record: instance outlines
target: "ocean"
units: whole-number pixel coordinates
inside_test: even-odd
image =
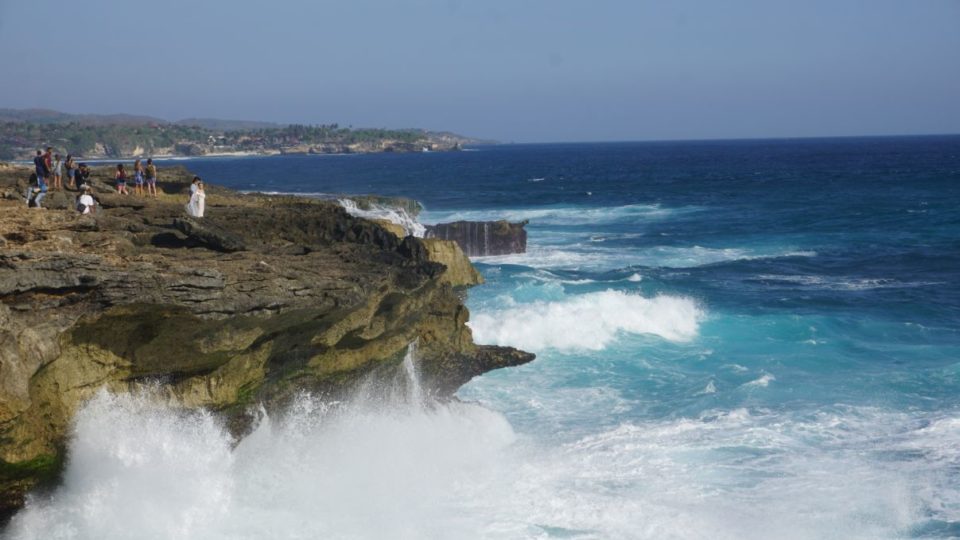
[[[474,259],[487,283],[469,290],[470,325],[478,343],[512,345],[538,354],[534,363],[484,374],[459,390],[459,403],[431,404],[416,386],[414,350],[388,411],[361,394],[349,408],[333,410],[307,396],[281,417],[268,419],[236,446],[214,416],[168,412],[139,397],[101,395],[79,413],[63,485],[35,499],[8,526],[8,538],[286,538],[863,539],[960,537],[960,136],[488,146],[455,153],[195,159],[185,164],[208,182],[251,191],[401,195],[423,202],[421,221],[528,219],[528,253]]]

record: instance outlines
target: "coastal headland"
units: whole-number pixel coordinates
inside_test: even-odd
[[[412,129],[355,128],[334,123],[321,125],[279,124],[207,119],[189,119],[173,122],[151,117],[123,115],[75,115],[40,109],[0,109],[0,160],[31,160],[36,149],[50,147],[63,156],[70,154],[78,159],[186,157],[213,156],[389,153],[458,151],[466,144],[486,144],[490,143],[452,133]]]
[[[399,367],[409,344],[416,342],[422,386],[437,399],[451,399],[456,389],[480,373],[532,361],[533,355],[512,348],[474,345],[462,292],[481,278],[454,241],[399,236],[378,223],[352,216],[334,202],[295,197],[243,194],[208,184],[206,218],[190,219],[183,213],[192,174],[184,168],[161,168],[158,199],[118,195],[107,186],[111,171],[96,167],[91,178],[100,205],[95,215],[80,215],[74,208],[74,192],[51,192],[43,202],[46,209],[27,209],[23,199],[30,170],[0,163],[0,512],[8,514],[23,505],[27,491],[58,478],[66,452],[72,416],[81,404],[101,391],[149,393],[170,407],[217,411],[238,438],[250,428],[260,404],[269,410],[281,408],[302,391],[335,400],[360,382]]]

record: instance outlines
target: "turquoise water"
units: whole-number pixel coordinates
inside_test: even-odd
[[[468,404],[413,416],[360,435],[319,430],[312,442],[407,449],[387,469],[411,470],[410,490],[385,491],[379,482],[351,495],[384,503],[373,528],[337,521],[338,517],[294,509],[302,502],[330,502],[329,471],[306,464],[288,479],[297,489],[291,512],[303,525],[277,529],[276,536],[490,538],[960,538],[960,137],[504,146],[453,154],[393,155],[196,160],[188,165],[209,181],[249,190],[309,193],[373,193],[404,195],[423,201],[425,223],[462,219],[529,219],[529,253],[474,260],[488,282],[468,292],[476,342],[512,345],[538,353],[535,363],[479,376],[458,393]],[[268,499],[244,502],[244,512],[224,511],[234,525],[250,514],[278,518]],[[343,461],[332,460],[361,478],[377,457]],[[220,528],[183,537],[230,537],[231,528]],[[92,428],[77,440],[118,437]],[[230,482],[248,481],[249,473],[223,472]]]
[[[533,365],[487,374],[461,390],[460,396],[502,413],[528,440],[582,460],[568,486],[595,513],[636,506],[671,510],[678,521],[688,512],[720,512],[717,536],[786,523],[774,536],[949,537],[960,532],[960,169],[960,137],[491,147],[468,155],[303,158],[316,173],[280,190],[396,193],[423,200],[428,223],[461,219],[529,219],[529,253],[476,260],[488,283],[469,292],[477,341],[518,346],[539,354]],[[642,514],[564,524],[565,528],[617,534],[645,530]],[[279,162],[260,161],[256,166],[280,167]]]

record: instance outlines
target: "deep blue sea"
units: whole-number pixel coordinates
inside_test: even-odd
[[[180,538],[256,537],[258,532],[277,538],[960,538],[960,137],[916,137],[489,146],[456,153],[196,159],[185,164],[210,182],[250,191],[402,195],[423,202],[422,222],[501,219],[530,220],[528,253],[474,260],[487,282],[468,291],[475,341],[515,346],[538,354],[535,363],[479,376],[457,394],[466,402],[399,415],[359,415],[347,426],[299,411],[271,426],[272,442],[259,432],[233,450],[203,441],[219,428],[196,426],[208,420],[172,420],[167,439],[190,430],[184,453],[209,443],[231,463],[227,471],[198,471],[174,458],[155,458],[164,475],[198,475],[227,494],[211,511],[229,525],[209,525],[196,516]],[[109,430],[144,411],[103,398],[79,425],[76,447],[107,446],[123,436]],[[19,518],[24,531],[59,522],[50,509],[68,513],[69,492],[47,506],[38,503]],[[87,466],[109,471],[122,451],[93,450]]]

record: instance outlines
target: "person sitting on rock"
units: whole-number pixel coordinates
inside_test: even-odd
[[[91,186],[87,185],[83,187],[83,193],[78,197],[77,204],[77,211],[81,214],[92,214],[96,213],[96,202],[92,195],[92,190]]]
[[[122,163],[117,165],[117,170],[115,175],[117,194],[129,194],[126,185],[127,175]]]
[[[41,203],[47,192],[46,183],[40,180],[40,178],[36,173],[30,175],[29,185],[25,194],[26,202],[28,208],[42,208]]]

